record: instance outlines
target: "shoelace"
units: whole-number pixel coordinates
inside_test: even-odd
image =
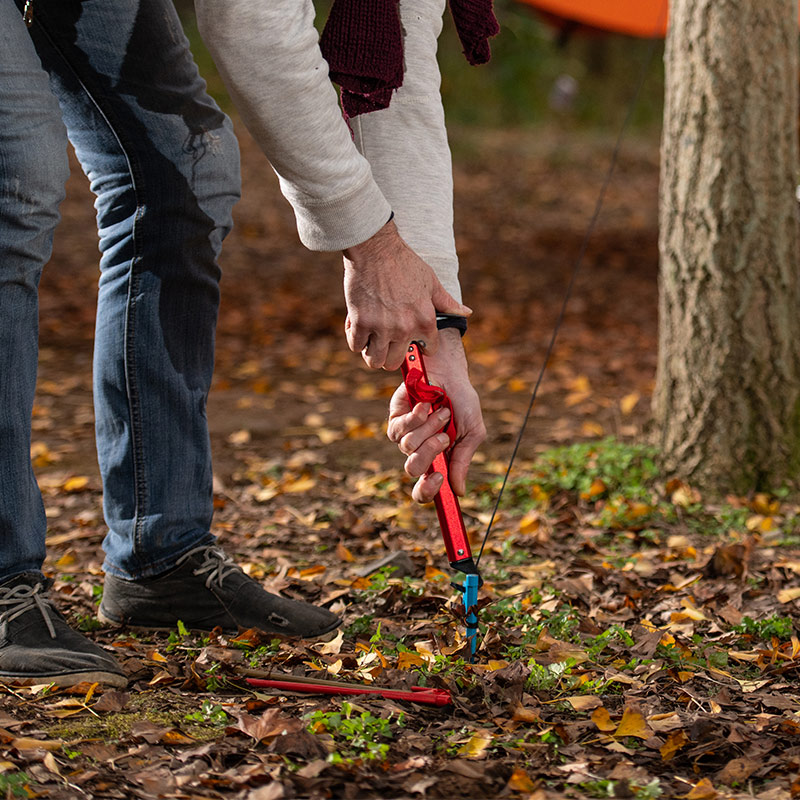
[[[21,584],[9,589],[0,589],[0,608],[5,608],[0,615],[0,637],[5,638],[8,623],[30,610],[34,608],[38,608],[52,638],[56,639],[56,633],[50,617],[49,599],[42,593],[46,591],[43,583],[38,583],[32,586]]]
[[[203,563],[192,572],[198,576],[206,575],[205,586],[210,589],[212,583],[216,582],[217,587],[221,589],[224,578],[229,575],[241,571],[239,566],[219,547],[212,545],[203,545],[189,551],[176,561],[177,567],[194,555],[202,553]]]

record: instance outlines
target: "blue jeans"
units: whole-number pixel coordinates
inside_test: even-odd
[[[199,544],[211,542],[212,472],[205,406],[213,369],[214,338],[219,299],[217,258],[239,191],[238,147],[229,121],[207,95],[170,0],[35,0],[33,27],[27,30],[21,16],[21,0],[0,0],[0,579],[42,567],[47,520],[30,461],[30,424],[37,368],[38,307],[37,290],[43,265],[48,260],[67,174],[66,139],[70,139],[94,192],[101,255],[94,362],[94,392],[97,446],[104,493],[106,571],[130,580],[156,575],[170,568],[178,557]]]

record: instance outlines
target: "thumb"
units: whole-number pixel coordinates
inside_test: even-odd
[[[438,280],[437,281],[431,296],[431,300],[435,309],[439,313],[469,317],[474,312],[469,307],[459,302],[449,294]]]

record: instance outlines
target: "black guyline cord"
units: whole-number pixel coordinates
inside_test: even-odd
[[[639,100],[655,54],[659,40],[658,34],[664,21],[667,10],[667,0],[662,0],[658,21],[642,64],[637,85],[618,134],[612,154],[610,164],[601,187],[594,210],[581,243],[581,247],[574,263],[570,279],[548,346],[545,357],[540,370],[518,435],[477,557],[475,560],[476,568],[480,562],[494,522],[533,408],[543,377],[552,355],[557,337],[579,272],[603,205],[607,191],[615,171],[623,139]]]

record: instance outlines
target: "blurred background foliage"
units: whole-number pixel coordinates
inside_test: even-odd
[[[530,6],[515,0],[495,0],[496,14],[501,25],[501,33],[492,40],[493,58],[489,64],[476,68],[468,65],[461,52],[461,46],[448,14],[438,50],[442,73],[442,93],[449,124],[485,128],[513,128],[555,124],[566,129],[585,128],[615,132],[621,123],[633,94],[650,46],[648,41],[609,33],[557,25],[541,16]],[[663,46],[659,43],[659,52],[650,68],[645,87],[634,113],[632,124],[639,134],[657,136],[661,123],[663,95]],[[209,85],[209,90],[225,110],[231,111],[231,104],[212,61],[198,34],[191,0],[175,0],[201,71]],[[316,0],[318,25],[323,25],[331,0]]]

